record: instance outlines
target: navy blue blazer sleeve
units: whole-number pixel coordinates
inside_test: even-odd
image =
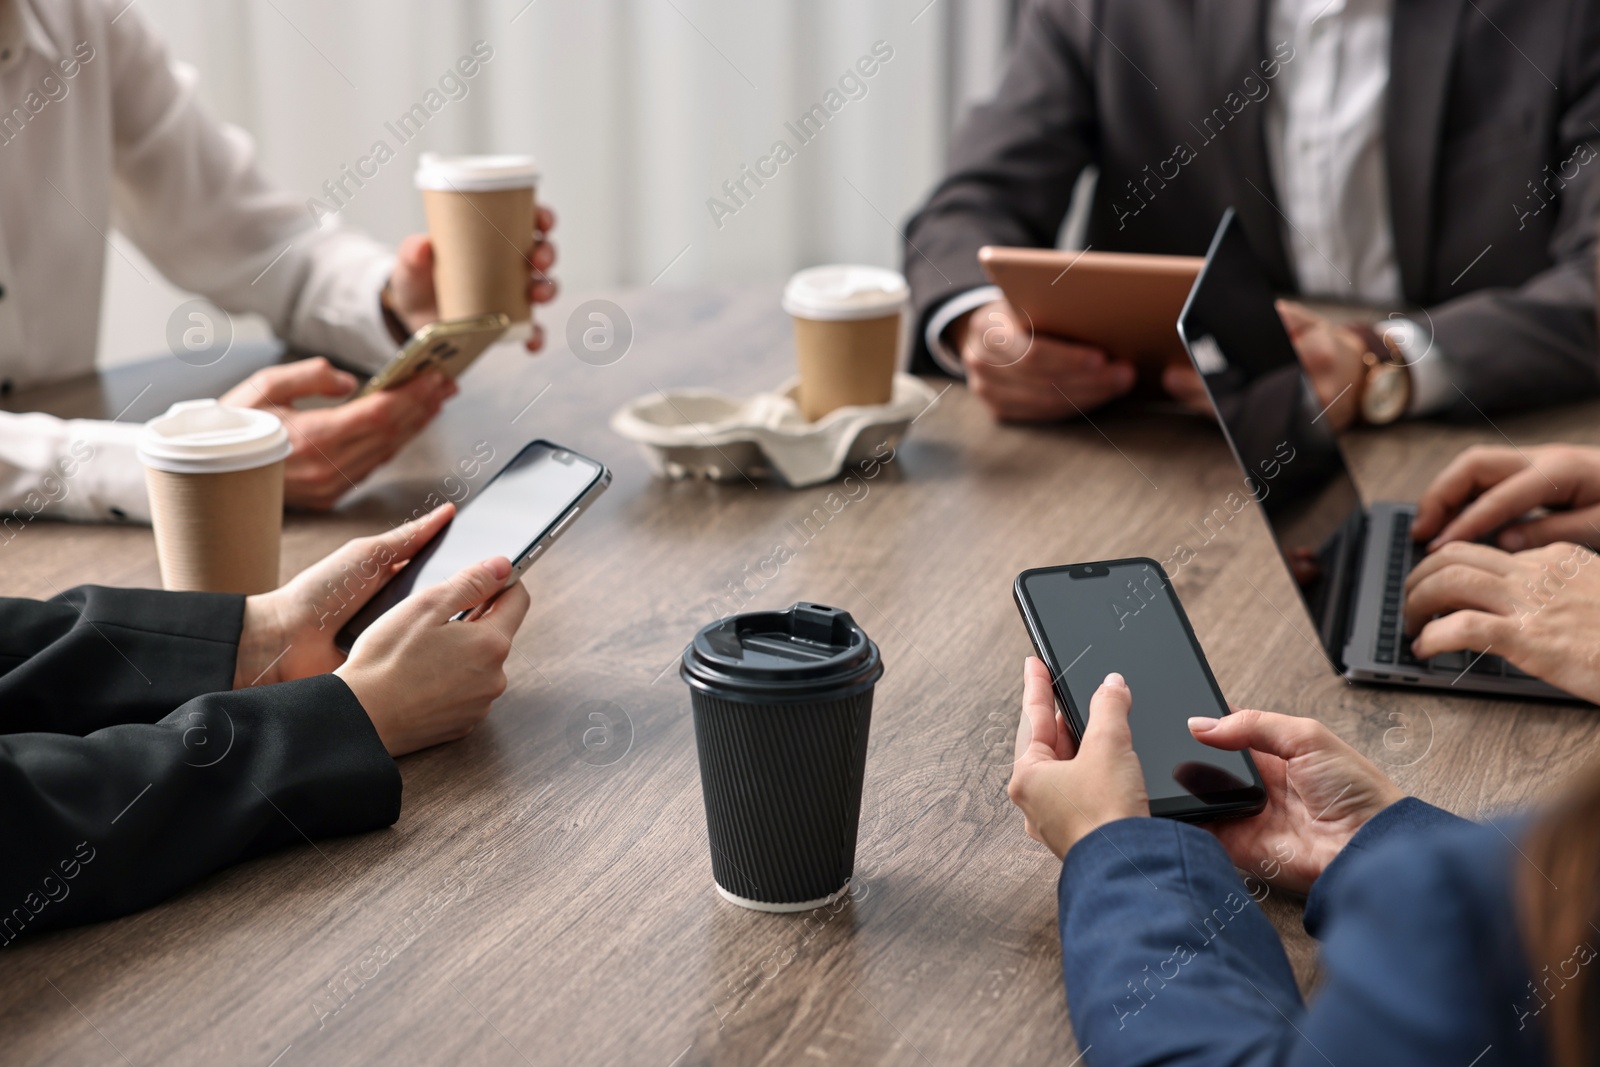
[[[1305,930],[1313,937],[1322,939],[1330,900],[1339,896],[1339,891],[1350,869],[1362,867],[1362,858],[1392,838],[1440,832],[1452,827],[1470,825],[1467,820],[1412,797],[1406,797],[1384,809],[1366,823],[1327,866],[1308,894],[1303,919]]]
[[[1296,981],[1275,929],[1251,897],[1219,844],[1203,830],[1167,819],[1138,818],[1113,822],[1080,841],[1066,856],[1059,883],[1060,923],[1066,993],[1078,1042],[1095,1064],[1287,1064],[1295,1033],[1285,1022],[1303,1012]]]
[[[285,844],[388,826],[398,817],[402,780],[364,710],[342,679],[329,675],[231,692],[242,614],[242,598],[127,590],[75,590],[52,602],[4,601],[0,610],[0,780],[0,947],[25,934],[122,915],[149,906],[216,870]]]
[[[1230,1065],[1395,1064],[1467,1063],[1498,1043],[1480,1065],[1531,1061],[1527,1034],[1511,1031],[1509,1005],[1521,980],[1508,895],[1491,884],[1507,867],[1482,848],[1485,829],[1410,800],[1368,824],[1369,833],[1323,890],[1324,980],[1310,1009],[1303,1005],[1276,933],[1246,892],[1223,849],[1202,829],[1163,820],[1133,819],[1110,824],[1081,841],[1065,858],[1060,886],[1063,968],[1076,1036],[1096,1064]]]

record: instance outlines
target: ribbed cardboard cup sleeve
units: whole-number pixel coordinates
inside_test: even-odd
[[[285,462],[281,460],[248,470],[213,473],[178,473],[146,467],[145,471],[162,581],[165,589],[253,594],[269,591],[278,587]]]

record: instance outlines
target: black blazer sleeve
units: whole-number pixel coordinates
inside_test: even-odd
[[[38,731],[82,735],[112,725],[135,722],[154,723],[196,695],[232,689],[244,604],[243,596],[87,587],[73,588],[48,601],[0,598],[0,734]]]
[[[1552,265],[1517,287],[1488,287],[1428,309],[1434,341],[1447,357],[1453,383],[1451,414],[1475,418],[1481,411],[1552,404],[1600,393],[1600,338],[1596,318],[1596,229],[1600,224],[1600,9],[1593,4],[1576,4],[1559,83],[1564,87],[1550,163],[1543,172],[1527,174],[1529,191],[1540,181],[1543,195],[1559,183],[1558,215],[1548,241]],[[1481,203],[1481,211],[1523,213],[1541,201],[1531,192],[1518,204]]]
[[[0,858],[0,947],[25,934],[122,915],[152,905],[213,871],[285,844],[388,826],[398,817],[402,780],[360,704],[342,680],[332,675],[230,692],[242,611],[239,598],[79,589],[45,604],[6,600],[0,607],[6,660],[0,684]]]
[[[1098,121],[1092,80],[1087,63],[1093,31],[1077,7],[1029,2],[1017,28],[1015,51],[995,99],[974,108],[953,137],[946,176],[906,227],[905,270],[913,295],[913,370],[920,373],[943,373],[926,350],[923,337],[928,317],[950,297],[989,283],[975,257],[984,244],[1053,248],[1067,212],[1077,177],[1094,157]]]

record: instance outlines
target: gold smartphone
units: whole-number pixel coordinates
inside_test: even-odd
[[[398,387],[427,369],[437,369],[449,377],[456,378],[505,333],[511,324],[507,315],[497,312],[462,319],[436,322],[425,326],[410,338],[400,352],[358,392],[357,398],[371,395],[381,390]]]

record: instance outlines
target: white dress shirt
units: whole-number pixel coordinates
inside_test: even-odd
[[[114,224],[176,285],[202,294],[228,312],[258,312],[289,342],[376,369],[396,348],[384,324],[378,295],[393,267],[392,253],[371,240],[336,227],[316,227],[303,202],[273,187],[260,172],[250,137],[210,115],[198,102],[194,68],[174,61],[135,5],[119,0],[0,0],[0,392],[86,373],[94,368],[103,277]],[[134,424],[0,413],[0,546],[37,514],[80,519],[149,518],[143,476],[133,450]]]
[[[1384,114],[1389,82],[1392,0],[1272,0],[1266,30],[1267,52],[1286,40],[1294,48],[1293,59],[1283,64],[1265,104],[1264,118],[1269,170],[1283,216],[1282,235],[1301,294],[1309,298],[1348,304],[1399,305],[1403,297],[1390,214],[1384,142]],[[1391,319],[1381,328],[1399,343],[1412,371],[1413,391],[1410,412],[1417,415],[1443,407],[1452,391],[1443,358],[1425,327],[1409,319]],[[960,315],[1002,295],[997,287],[986,286],[963,293],[942,304],[929,319],[926,338],[930,352],[945,370],[961,375],[960,358],[941,340],[946,327]]]

